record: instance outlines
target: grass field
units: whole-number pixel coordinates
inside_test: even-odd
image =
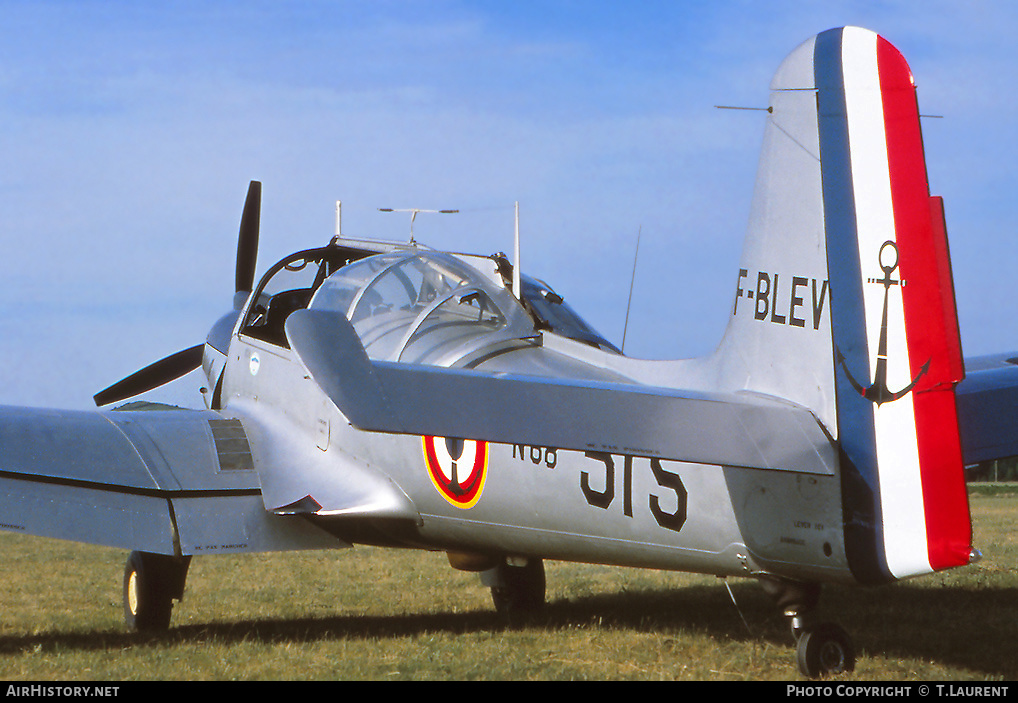
[[[508,624],[495,615],[487,592],[475,575],[451,570],[444,554],[364,548],[343,551],[196,558],[192,564],[185,599],[175,607],[171,632],[157,637],[127,633],[122,623],[121,584],[125,552],[0,533],[0,558],[5,578],[0,600],[0,680],[151,680],[484,679],[797,680],[795,653],[786,623],[755,583],[729,580],[738,608],[720,579],[663,572],[559,563],[547,563],[549,608],[542,615],[523,623]],[[847,680],[1018,680],[1018,492],[986,490],[971,497],[976,544],[985,558],[973,566],[876,589],[826,588],[822,603],[825,613],[852,633],[859,653],[855,672]]]

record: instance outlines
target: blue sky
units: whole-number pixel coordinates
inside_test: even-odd
[[[903,52],[914,71],[922,112],[944,117],[923,122],[932,192],[945,197],[964,349],[970,355],[1018,349],[1012,268],[1017,259],[1015,176],[1018,6],[1005,2],[723,2],[563,0],[315,0],[145,3],[91,0],[0,0],[0,261],[0,403],[87,408],[93,393],[158,358],[204,340],[209,327],[231,304],[236,234],[248,180],[264,181],[260,272],[290,251],[326,243],[334,230],[334,201],[342,199],[346,234],[402,239],[408,218],[376,212],[378,207],[460,208],[461,214],[417,218],[416,238],[435,246],[486,253],[512,250],[513,202],[520,201],[524,269],[550,282],[606,336],[620,341],[637,232],[643,232],[626,352],[655,359],[708,354],[721,337],[732,298],[764,125],[758,113],[715,110],[714,104],[766,106],[768,79],[785,55],[807,37],[835,25],[856,24],[881,33]],[[197,404],[199,379],[190,377],[155,396],[173,402]]]

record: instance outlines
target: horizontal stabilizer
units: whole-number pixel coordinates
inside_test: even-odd
[[[836,463],[834,446],[812,414],[792,404],[758,395],[685,392],[634,384],[583,382],[375,361],[370,360],[345,315],[328,311],[300,310],[288,317],[286,329],[291,345],[314,378],[353,425],[365,430],[429,436],[456,437],[584,451],[606,451],[699,463],[832,474]]]
[[[1018,455],[1018,393],[1018,352],[975,358],[966,360],[966,379],[956,387],[958,414],[964,460],[966,465],[1010,457]]]

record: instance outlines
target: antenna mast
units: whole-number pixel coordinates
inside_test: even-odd
[[[520,252],[521,248],[520,243],[519,216],[519,202],[515,201],[515,208],[514,247],[513,274],[513,293],[517,299],[522,301],[521,271],[520,258]]]
[[[619,350],[624,352],[625,343],[633,291],[635,280],[640,240],[642,232],[642,224],[638,231],[638,235],[636,247],[636,251],[634,255],[634,261],[628,300],[621,346]]]

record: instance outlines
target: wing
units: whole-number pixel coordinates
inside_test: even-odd
[[[764,396],[683,392],[634,384],[582,382],[373,361],[368,358],[352,326],[341,313],[302,309],[289,316],[285,327],[292,346],[312,376],[354,426],[371,431],[466,438],[595,452],[607,451],[694,462],[771,469],[784,469],[831,475],[836,465],[834,445],[812,413],[798,406]]]
[[[177,409],[144,411],[72,411],[0,406],[0,529],[165,554],[190,554],[347,546],[299,518],[274,515],[266,510],[247,435],[241,422],[213,412]]]
[[[1018,455],[1018,425],[1015,420],[1018,407],[1018,353],[1010,353],[966,359],[966,378],[957,386],[956,395],[964,461],[966,465]]]

